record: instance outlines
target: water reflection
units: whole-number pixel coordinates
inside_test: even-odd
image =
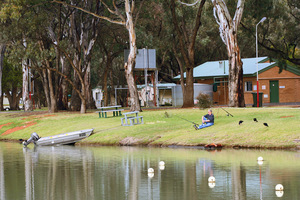
[[[37,199],[42,196],[45,199],[89,199],[94,200],[94,181],[93,177],[94,173],[94,165],[92,164],[94,159],[93,152],[71,146],[57,146],[55,147],[36,147],[32,149],[23,148],[25,167],[25,194],[26,200]]]
[[[300,175],[299,170],[300,164],[299,153],[295,152],[277,151],[224,150],[220,152],[209,152],[197,149],[175,149],[120,147],[95,147],[85,148],[70,146],[27,148],[23,149],[21,145],[6,143],[0,143],[0,199],[24,199],[28,200],[39,199],[54,200],[63,199],[126,199],[130,200],[139,199],[233,199],[242,200],[251,199],[274,199],[278,198],[274,188],[279,182],[285,186],[283,199],[299,199],[300,193],[298,189],[300,185]],[[258,154],[264,156],[265,160],[262,165],[258,165],[257,160]],[[154,168],[153,176],[148,175],[148,168]],[[210,176],[215,177],[215,182],[208,182]],[[159,164],[162,159],[165,163],[164,168]]]
[[[0,151],[0,199],[5,199],[5,186],[4,171],[4,163],[3,154],[1,150]]]

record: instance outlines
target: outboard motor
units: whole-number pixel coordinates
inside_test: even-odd
[[[32,142],[34,143],[40,139],[40,137],[36,134],[38,133],[34,132],[30,135],[32,136],[27,140],[23,142],[23,144],[25,147]]]

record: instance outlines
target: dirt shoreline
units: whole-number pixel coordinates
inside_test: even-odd
[[[95,142],[96,143],[88,142],[79,142],[74,145],[77,146],[91,146],[95,147],[108,146],[124,146],[141,147],[145,147],[166,148],[170,148],[195,149],[212,150],[231,149],[235,149],[237,150],[242,149],[246,149],[267,150],[285,150],[296,151],[300,150],[300,145],[290,146],[277,146],[273,147],[259,146],[255,146],[233,145],[225,145],[221,147],[223,148],[206,148],[205,145],[207,144],[190,145],[164,144],[151,144],[152,140],[151,142],[149,141],[150,143],[146,144],[136,143],[127,144],[123,144],[119,142],[118,144],[111,144]],[[22,144],[23,140],[19,139],[20,140],[10,139],[0,139],[0,142],[5,142],[18,143]]]

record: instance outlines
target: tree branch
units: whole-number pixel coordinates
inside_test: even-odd
[[[286,52],[282,50],[277,47],[276,46],[270,39],[265,39],[266,41],[270,43],[272,47],[269,46],[263,42],[260,42],[258,39],[258,44],[260,45],[269,51],[270,51],[278,55],[282,58],[291,62],[292,63],[297,64],[295,65],[300,65],[300,59],[298,58],[290,58],[288,53],[288,49],[287,52]],[[255,34],[252,32],[250,28],[245,25],[246,24],[241,23],[242,27],[245,29],[255,38]]]
[[[53,71],[57,73],[61,76],[65,78],[72,86],[73,88],[78,94],[81,99],[85,99],[84,98],[81,93],[76,87],[76,85],[70,80],[72,79],[70,79],[64,74],[58,70],[54,68],[48,67],[44,66],[46,67],[40,67],[43,69],[47,69],[51,71]]]
[[[237,31],[237,28],[240,23],[242,17],[244,6],[245,0],[239,0],[237,4],[237,7],[234,18],[233,19],[234,26],[234,30]]]
[[[146,1],[142,0],[142,2],[140,4],[139,8],[135,17],[134,27],[135,25],[136,27],[138,17],[139,17],[140,12],[144,2]]]
[[[189,6],[193,6],[197,4],[200,0],[198,0],[195,2],[191,4],[186,3],[182,2],[179,0],[178,1],[178,2],[184,5]]]
[[[190,49],[193,49],[195,45],[196,38],[199,28],[201,25],[201,21],[202,9],[206,1],[207,0],[201,0],[200,6],[199,6],[197,15],[195,25],[193,31],[191,42]]]
[[[185,48],[184,41],[184,37],[183,37],[179,27],[176,15],[175,8],[175,3],[174,1],[176,0],[171,0],[171,4],[170,8],[171,8],[172,19],[175,29],[176,32],[179,40],[179,43],[181,52],[186,64],[190,63],[189,62],[188,56],[187,55],[184,50]]]
[[[121,17],[122,21],[113,20],[113,19],[103,16],[96,14],[92,12],[86,10],[80,7],[73,5],[68,4],[65,2],[54,0],[51,2],[56,3],[62,4],[69,7],[75,8],[93,16],[107,21],[112,23],[121,25],[125,25],[125,21],[122,20],[125,18]],[[119,15],[118,15],[119,17],[121,16]],[[103,3],[102,0],[101,2]]]

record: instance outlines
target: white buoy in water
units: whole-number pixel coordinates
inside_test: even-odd
[[[163,165],[159,165],[159,168],[161,171],[165,169],[165,166]]]
[[[278,197],[282,197],[284,193],[284,191],[275,191],[276,196]]]
[[[283,185],[282,184],[278,184],[275,186],[275,190],[278,191],[283,191],[284,189]]]
[[[258,162],[258,165],[263,165],[263,161],[261,160],[256,161]]]
[[[263,161],[264,160],[263,157],[261,157],[261,156],[256,159],[259,161]]]
[[[164,166],[165,164],[165,162],[164,161],[160,161],[159,164],[160,166]]]
[[[209,182],[208,184],[209,188],[213,188],[217,185],[213,182]]]
[[[154,169],[153,168],[149,168],[148,171],[148,173],[154,173]]]
[[[148,173],[148,177],[151,178],[153,178],[154,177],[154,173]]]
[[[208,182],[210,183],[214,183],[215,181],[215,177],[211,176],[208,178]]]

